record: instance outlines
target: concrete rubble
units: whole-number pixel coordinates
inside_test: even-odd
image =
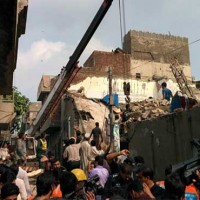
[[[154,99],[148,99],[138,102],[134,102],[130,103],[130,112],[128,112],[128,118],[133,120],[134,121],[139,121],[152,119],[165,115],[169,114],[169,110],[170,102],[166,101],[168,100]],[[121,105],[123,109],[125,109],[124,105]]]

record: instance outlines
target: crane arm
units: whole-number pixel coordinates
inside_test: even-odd
[[[30,135],[34,135],[37,130],[41,128],[59,102],[66,89],[68,88],[72,80],[75,76],[78,71],[77,65],[78,61],[78,60],[98,27],[111,5],[113,1],[114,0],[104,0],[94,18],[85,33],[74,52],[70,57],[68,62],[62,71],[57,80],[54,86],[40,110],[37,116],[29,130]]]

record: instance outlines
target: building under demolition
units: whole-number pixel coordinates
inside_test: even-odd
[[[108,107],[95,99],[101,99],[108,94],[108,67],[112,67],[113,81],[113,93],[118,94],[120,103],[124,101],[123,81],[130,82],[131,89],[130,92],[131,101],[134,102],[131,115],[126,124],[128,137],[130,142],[129,146],[132,156],[136,155],[140,155],[144,156],[146,163],[155,169],[157,178],[162,178],[164,174],[163,170],[168,164],[182,161],[191,157],[194,149],[189,143],[194,137],[199,139],[198,125],[199,107],[177,113],[169,113],[168,108],[169,104],[158,100],[161,99],[161,92],[160,83],[164,80],[168,83],[168,87],[174,92],[178,90],[176,80],[169,67],[171,60],[175,57],[178,59],[180,66],[188,80],[188,84],[195,90],[195,86],[192,81],[187,38],[151,33],[146,33],[134,31],[130,31],[125,37],[123,50],[119,49],[111,52],[94,51],[88,59],[71,84],[71,86],[62,97],[59,103],[48,117],[48,119],[40,125],[40,132],[45,132],[49,135],[48,140],[51,150],[61,157],[63,141],[68,137],[73,135],[77,129],[84,133],[91,131],[96,121],[100,121],[100,126],[104,128],[103,124],[106,117],[108,118]],[[52,89],[56,81],[57,77],[49,76],[43,76],[38,89],[38,100],[44,104],[48,95]],[[142,100],[143,103],[137,103]],[[122,111],[124,106],[122,104]]]
[[[189,54],[188,39],[186,38],[175,36],[158,34],[145,32],[129,31],[125,36],[123,50],[119,49],[119,48],[114,51],[110,52],[94,51],[86,61],[83,68],[80,70],[74,81],[73,81],[69,90],[77,90],[82,86],[84,89],[84,94],[89,98],[103,98],[108,92],[108,67],[112,67],[113,86],[112,84],[113,92],[119,94],[119,102],[124,102],[123,82],[130,82],[130,95],[131,101],[140,101],[150,97],[157,98],[161,98],[161,89],[160,85],[163,81],[167,82],[168,86],[174,94],[179,89],[174,76],[170,68],[170,64],[175,57],[178,60],[181,68],[187,79],[190,86],[198,93],[199,91],[195,90],[195,86],[192,82],[193,78],[192,79]]]

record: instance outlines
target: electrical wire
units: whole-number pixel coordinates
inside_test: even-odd
[[[122,23],[122,19],[121,6],[121,0],[119,0],[119,12],[120,22],[120,26],[121,40],[121,48],[123,45],[123,36]]]
[[[123,26],[124,36],[126,33],[126,22],[125,11],[125,7],[124,0],[122,0],[122,8],[123,14],[122,12],[123,16]]]

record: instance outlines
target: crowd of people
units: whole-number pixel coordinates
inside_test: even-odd
[[[36,194],[31,188],[28,174],[26,171],[27,158],[28,156],[26,146],[26,137],[25,133],[19,133],[16,142],[15,149],[10,149],[9,143],[5,141],[2,142],[0,150],[0,179],[1,199],[10,200],[20,199],[25,200],[68,199],[106,200],[117,199],[121,200],[126,199],[148,200],[153,199],[183,199],[186,197],[185,192],[187,187],[179,173],[166,170],[166,177],[164,181],[155,183],[154,178],[154,171],[148,166],[146,166],[144,159],[140,155],[130,159],[126,137],[120,137],[120,135],[126,135],[123,126],[128,118],[128,114],[131,110],[128,103],[125,110],[121,116],[116,115],[114,120],[112,139],[109,130],[106,134],[108,138],[104,137],[99,126],[99,122],[95,122],[95,127],[88,133],[83,134],[78,130],[73,137],[68,138],[65,142],[65,146],[63,150],[62,159],[60,160],[49,150],[45,132],[41,133],[39,138],[36,143],[36,158],[39,164],[39,168],[44,170],[38,176],[36,182]],[[162,85],[162,98],[172,102],[171,107],[175,105],[172,110],[178,107],[183,107],[182,104],[177,106],[176,93],[173,97],[171,90],[167,88],[167,84],[163,81]],[[190,186],[193,190],[194,198],[199,199],[200,177],[199,171],[196,171],[196,175],[193,183],[191,182]],[[189,101],[183,100],[185,107],[189,107]],[[188,198],[192,199],[192,195]]]
[[[166,171],[166,179],[161,183],[155,182],[153,169],[146,165],[143,156],[130,157],[128,149],[123,147],[120,143],[119,135],[118,118],[116,118],[115,126],[115,134],[117,135],[109,145],[105,145],[103,136],[98,122],[96,122],[95,127],[89,134],[81,134],[78,130],[74,136],[66,140],[61,161],[52,152],[48,150],[48,144],[45,133],[42,133],[37,141],[36,151],[39,164],[39,168],[43,169],[41,173],[37,176],[36,185],[36,192],[33,192],[29,182],[29,177],[26,171],[27,156],[25,140],[25,133],[20,133],[16,143],[16,148],[11,154],[6,142],[3,143],[0,153],[0,175],[1,199],[10,200],[20,199],[25,200],[67,199],[78,200],[107,200],[115,199],[124,200],[128,199],[137,200],[164,199],[162,200],[173,199],[185,199],[186,185],[179,174],[168,169]],[[194,183],[190,183],[190,187],[195,191],[193,194],[196,199],[199,199],[199,180],[200,174],[197,170]]]

